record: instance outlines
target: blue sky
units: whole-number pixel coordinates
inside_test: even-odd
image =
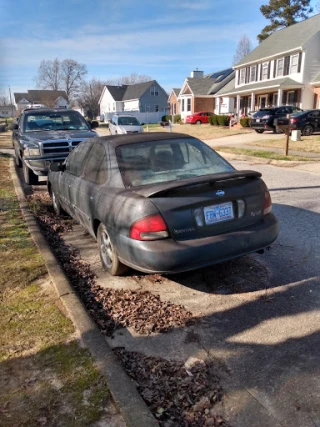
[[[191,71],[197,68],[207,73],[230,67],[237,44],[242,35],[247,35],[255,47],[257,43],[256,36],[267,23],[259,10],[260,4],[266,4],[269,0],[231,0],[227,1],[205,0],[94,0],[0,0],[0,94],[7,94],[9,84],[13,93],[35,88],[35,77],[41,60],[72,58],[87,65],[88,78],[96,77],[102,80],[135,73],[148,75],[157,80],[168,92],[173,87],[180,87]]]

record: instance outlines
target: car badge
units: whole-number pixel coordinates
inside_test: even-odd
[[[218,190],[216,193],[217,196],[224,196],[225,194],[226,193],[222,190]]]

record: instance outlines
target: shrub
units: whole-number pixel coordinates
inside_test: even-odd
[[[249,117],[244,117],[240,119],[240,122],[241,126],[245,128],[246,127],[250,127],[251,118]]]
[[[219,125],[218,120],[218,116],[216,115],[212,115],[214,116],[209,116],[209,121],[210,125]]]
[[[229,116],[225,115],[221,115],[217,116],[218,118],[218,124],[222,126],[228,126],[229,124]]]
[[[181,121],[181,116],[182,115],[178,114],[174,116],[174,123],[180,123]]]

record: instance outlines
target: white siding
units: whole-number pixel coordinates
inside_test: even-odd
[[[303,72],[303,83],[305,84],[305,88],[302,92],[302,101],[301,99],[303,109],[312,109],[314,101],[314,93],[313,86],[310,85],[310,83],[320,72],[320,32],[317,34],[305,44],[305,56]]]
[[[137,99],[134,100],[124,101],[124,111],[135,111],[135,110],[139,111],[139,100]]]

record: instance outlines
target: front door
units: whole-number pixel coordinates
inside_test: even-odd
[[[262,109],[262,108],[266,108],[267,104],[267,96],[260,96],[259,104],[259,108]]]

